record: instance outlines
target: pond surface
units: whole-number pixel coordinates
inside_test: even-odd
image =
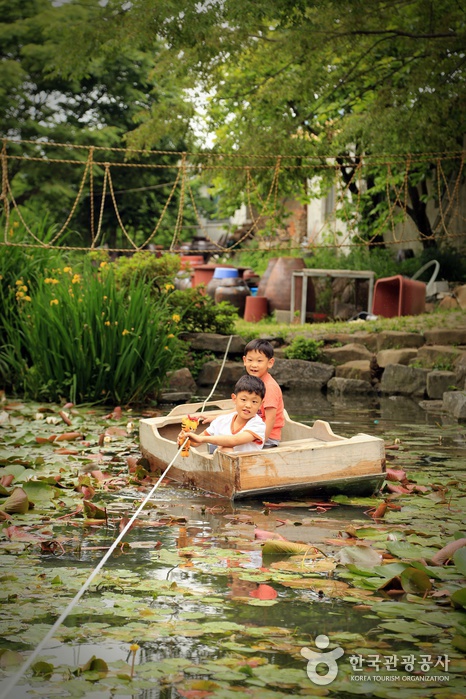
[[[285,406],[293,419],[310,424],[318,417],[329,421],[335,433],[348,437],[363,431],[385,439],[388,469],[407,473],[374,498],[326,503],[305,499],[264,504],[261,500],[235,503],[163,482],[114,553],[32,665],[10,691],[8,684],[91,574],[154,483],[138,464],[137,414],[83,407],[66,409],[67,425],[59,420],[61,407],[7,402],[1,415],[2,456],[0,478],[15,476],[12,482],[0,480],[0,511],[15,487],[28,495],[30,507],[4,516],[0,539],[1,618],[0,623],[0,697],[131,697],[143,699],[283,699],[289,696],[328,696],[340,699],[361,694],[377,697],[430,697],[448,699],[464,696],[466,635],[466,548],[460,549],[443,564],[430,560],[447,544],[466,535],[465,427],[446,415],[426,412],[413,400],[400,397],[332,402],[320,394],[286,393]],[[302,543],[297,555],[265,555],[267,537],[278,533],[288,541]],[[336,652],[337,677],[328,683],[325,653]],[[50,434],[63,434],[66,430],[80,433],[77,441],[49,442]],[[323,654],[316,673],[306,672],[310,652]],[[375,521],[369,511],[385,500],[389,503],[384,517]]]

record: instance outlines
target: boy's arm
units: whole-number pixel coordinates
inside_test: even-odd
[[[200,416],[200,422],[203,424],[210,424],[218,415],[217,416],[213,415],[204,414]],[[227,414],[236,412],[233,410],[232,410],[227,411],[221,414]]]
[[[274,426],[275,421],[277,412],[277,408],[273,407],[268,407],[264,409],[265,415],[265,423],[266,427],[265,434],[265,442],[268,438]]]
[[[192,432],[185,432],[184,435],[190,438],[192,442],[199,444],[206,443],[210,443],[222,447],[231,447],[252,442],[260,437],[252,432],[243,430],[235,435],[209,435],[205,432],[199,435]]]

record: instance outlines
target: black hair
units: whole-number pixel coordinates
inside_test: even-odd
[[[255,339],[248,342],[244,350],[244,355],[246,356],[248,352],[256,350],[264,354],[268,359],[272,359],[274,355],[274,349],[272,345],[269,341],[261,339]]]
[[[259,395],[264,400],[266,390],[264,382],[260,378],[246,374],[245,374],[236,382],[233,393],[236,395],[242,391]]]

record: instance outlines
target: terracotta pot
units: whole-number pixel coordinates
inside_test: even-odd
[[[214,296],[216,304],[225,301],[227,301],[237,308],[240,316],[243,316],[245,308],[246,299],[250,296],[250,292],[249,288],[243,280],[239,278],[225,278],[227,279],[220,280],[221,284],[216,287]]]
[[[268,315],[268,301],[266,297],[262,296],[248,296],[245,301],[244,320],[248,322],[258,322]]]
[[[291,303],[291,294],[292,272],[305,269],[305,263],[302,258],[288,257],[279,257],[273,267],[266,283],[265,291],[260,292],[268,298],[271,310],[291,310],[293,312],[300,308],[300,304],[302,285],[302,279],[297,279],[296,284],[295,307],[290,309]],[[308,278],[307,303],[307,310],[311,311],[315,309],[315,296],[314,287],[311,280]]]

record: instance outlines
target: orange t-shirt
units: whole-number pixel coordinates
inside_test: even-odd
[[[281,437],[281,430],[285,423],[284,414],[284,403],[281,388],[273,377],[268,372],[260,378],[265,383],[266,391],[264,401],[258,413],[265,422],[265,410],[268,408],[277,408],[276,416],[273,428],[269,436],[270,439],[280,441]]]

